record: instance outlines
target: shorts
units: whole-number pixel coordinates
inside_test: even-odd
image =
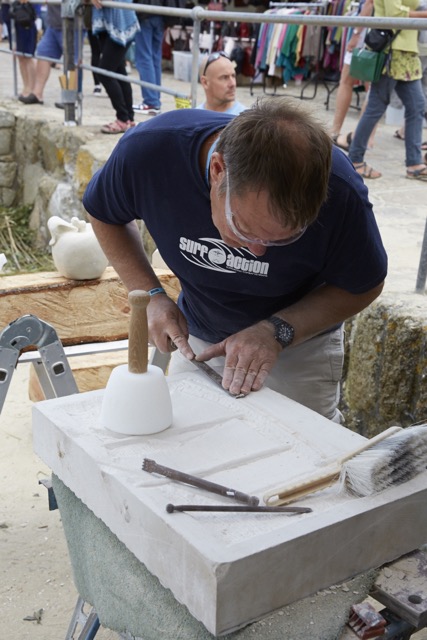
[[[55,29],[51,27],[47,27],[37,47],[36,54],[39,57],[50,58],[56,60],[60,60],[63,53],[63,48],[62,29]]]
[[[343,417],[338,407],[344,359],[344,331],[341,327],[328,333],[316,336],[301,344],[283,350],[268,377],[265,386],[313,410],[336,423],[343,423]],[[190,370],[194,371],[194,365],[177,351],[172,354],[169,369],[169,374],[178,373]],[[190,335],[189,342],[195,353],[200,353],[210,344]],[[209,363],[215,370],[222,374],[224,363],[224,357],[212,359]]]
[[[356,45],[356,48],[363,48],[366,31],[366,29],[362,29],[359,35],[359,37],[358,41]],[[351,64],[352,52],[348,52],[346,49],[345,53],[343,63],[349,65]]]
[[[28,54],[33,56],[35,52],[37,41],[37,30],[35,25],[28,28],[24,28],[17,25],[16,28],[16,51],[22,53]]]

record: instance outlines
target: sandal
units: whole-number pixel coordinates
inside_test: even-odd
[[[340,142],[341,133],[335,136],[333,136],[333,140],[334,144],[340,148],[345,151],[349,151],[352,142],[352,138],[353,136],[352,132],[349,132],[345,138],[346,142]]]
[[[424,168],[413,170],[407,170],[407,175],[405,176],[409,179],[412,179],[427,182],[427,166],[422,167]]]
[[[421,150],[427,150],[427,141],[423,141],[425,142],[422,142],[421,146]]]
[[[101,132],[107,134],[118,134],[126,132],[130,127],[127,122],[123,122],[119,120],[115,121],[103,126],[101,129]]]
[[[356,171],[362,178],[369,179],[376,179],[382,177],[382,174],[378,171],[369,166],[366,162],[360,163],[352,163]]]
[[[401,135],[400,130],[396,130],[394,134],[392,135],[396,138],[403,141],[405,140],[405,137]]]

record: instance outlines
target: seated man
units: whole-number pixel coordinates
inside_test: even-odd
[[[200,68],[200,81],[205,93],[205,101],[196,108],[201,109],[205,109],[229,114],[233,115],[237,115],[248,108],[236,100],[236,80],[235,63],[231,61],[226,53],[222,51],[211,53],[211,54],[203,59]]]

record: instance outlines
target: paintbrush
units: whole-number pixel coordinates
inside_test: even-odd
[[[427,424],[404,428],[398,427],[392,427],[371,439],[362,446],[341,458],[321,471],[294,482],[284,487],[267,492],[264,496],[264,502],[268,505],[280,505],[289,503],[300,498],[328,487],[339,481],[339,489],[360,497],[372,495],[396,484],[400,484],[409,480],[426,469],[427,463]]]

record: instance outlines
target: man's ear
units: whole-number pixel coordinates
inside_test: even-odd
[[[202,75],[200,78],[200,82],[203,88],[204,89],[206,90],[208,82],[206,76]]]
[[[218,152],[213,152],[210,162],[210,179],[211,185],[219,186],[222,182],[224,178],[225,174],[225,163],[222,155]]]

